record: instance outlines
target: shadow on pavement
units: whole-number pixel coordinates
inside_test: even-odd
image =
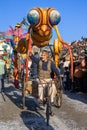
[[[36,99],[29,96],[26,96],[25,99],[25,109],[21,109],[22,99],[22,90],[18,90],[16,89],[11,85],[10,85],[4,89],[6,90],[4,91],[6,96],[10,99],[13,104],[14,102],[14,106],[15,104],[19,109],[20,107],[21,112],[20,116],[22,119],[26,127],[30,130],[55,130],[51,127],[53,126],[48,125],[50,126],[47,126],[45,117],[41,114],[41,111],[44,111],[44,108],[39,105]]]
[[[69,97],[69,98],[80,101],[86,104],[87,104],[87,93],[79,92],[71,92],[67,90],[68,91],[63,91],[63,93]]]
[[[21,116],[22,119],[24,123],[29,130],[55,130],[49,125],[48,127],[47,125],[44,117],[37,113],[26,111],[22,111],[20,116]]]

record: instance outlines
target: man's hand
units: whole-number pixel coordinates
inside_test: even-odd
[[[32,52],[29,52],[29,56],[33,55],[32,54]]]

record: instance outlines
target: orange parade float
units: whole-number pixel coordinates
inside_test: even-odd
[[[22,38],[19,40],[18,38],[18,43],[16,48],[15,50],[20,53],[22,54],[26,54],[27,55],[26,62],[26,82],[28,79],[28,66],[29,52],[31,52],[31,47],[32,43],[36,46],[40,48],[44,47],[48,45],[52,37],[52,29],[55,29],[57,35],[57,39],[55,39],[53,44],[54,48],[54,57],[53,57],[56,67],[58,67],[59,63],[58,58],[59,60],[59,54],[62,50],[63,47],[67,48],[69,51],[70,55],[71,71],[71,76],[73,81],[73,58],[71,48],[71,46],[67,43],[63,41],[59,32],[58,29],[57,25],[58,25],[61,20],[61,18],[60,14],[56,9],[52,8],[33,8],[28,12],[27,17],[27,19],[29,23],[28,31],[26,37],[27,38]],[[17,70],[17,67],[16,68]]]

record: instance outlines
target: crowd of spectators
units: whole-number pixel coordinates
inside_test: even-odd
[[[59,56],[60,62],[59,61],[60,65],[60,68],[61,72],[64,76],[64,89],[67,90],[65,89],[72,91],[85,91],[83,92],[87,91],[87,85],[86,87],[87,81],[87,38],[82,38],[82,40],[72,42],[71,44],[71,48],[73,56],[73,64],[74,70],[73,75],[74,73],[73,80],[74,78],[73,82],[70,75],[70,55],[68,49],[64,48],[63,49],[61,53],[60,54],[60,58]]]

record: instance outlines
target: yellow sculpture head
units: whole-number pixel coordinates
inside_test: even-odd
[[[29,32],[31,35],[32,40],[36,46],[41,47],[46,46],[49,42],[52,36],[52,27],[56,25],[60,22],[61,18],[59,12],[53,8],[44,8],[46,9],[40,8],[34,8],[32,9],[28,12],[27,17],[28,21],[30,24]]]

